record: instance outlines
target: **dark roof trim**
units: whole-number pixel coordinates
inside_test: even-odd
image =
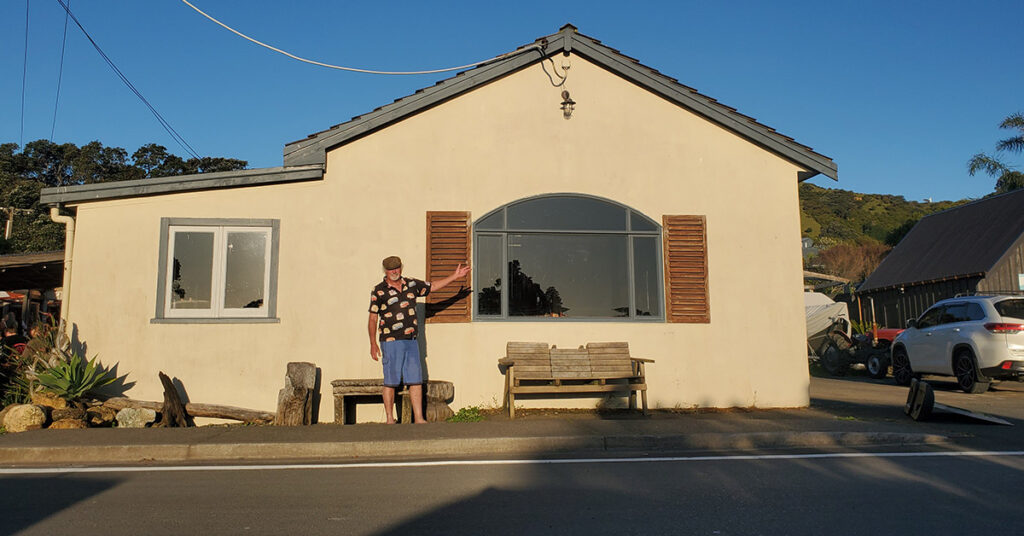
[[[55,251],[36,252],[12,254],[0,255],[0,268],[6,268],[23,267],[46,263],[63,262],[64,254],[64,250],[53,250]]]
[[[74,203],[204,190],[252,186],[323,179],[323,165],[317,165],[292,166],[208,173],[95,184],[47,188],[41,191],[40,202],[45,204]]]
[[[864,295],[901,288],[905,288],[949,281],[979,277],[986,277],[986,272],[961,274],[928,280],[909,282],[893,284],[881,287],[865,288],[856,290],[855,294],[860,295]]]
[[[594,39],[578,33],[573,25],[566,25],[557,33],[520,48],[519,53],[464,72],[361,116],[285,146],[283,159],[287,165],[326,163],[326,150],[398,121],[556,54],[573,52],[622,77],[706,118],[739,135],[806,168],[797,178],[801,181],[820,173],[837,180],[837,166],[831,159],[716,101],[626,56]]]

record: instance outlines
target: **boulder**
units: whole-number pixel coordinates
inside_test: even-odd
[[[126,408],[119,410],[116,416],[118,427],[125,428],[143,428],[152,423],[156,420],[156,411],[151,409],[137,408]]]
[[[30,430],[37,430],[43,428],[47,420],[46,412],[42,407],[30,404],[14,405],[9,408],[2,424],[8,432],[22,432]]]
[[[31,394],[31,400],[34,405],[44,406],[56,409],[63,409],[68,407],[67,401],[53,393],[47,392],[37,392]]]
[[[50,411],[52,421],[57,421],[67,419],[84,420],[86,414],[85,410],[72,407],[59,409],[55,408]]]
[[[116,417],[117,413],[115,410],[105,406],[95,406],[88,408],[85,412],[87,421],[91,426],[98,427],[102,427],[111,426]]]
[[[4,419],[11,408],[15,407],[18,404],[12,404],[0,409],[0,426],[3,426],[4,420]]]
[[[67,419],[55,420],[47,429],[84,429],[88,428],[88,424],[84,420],[69,418]]]

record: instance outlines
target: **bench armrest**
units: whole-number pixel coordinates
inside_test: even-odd
[[[631,361],[643,363],[654,363],[655,361],[656,360],[651,359],[632,357],[631,356]]]
[[[499,365],[507,366],[511,366],[514,365],[515,360],[506,357],[504,358],[500,358],[498,361]]]

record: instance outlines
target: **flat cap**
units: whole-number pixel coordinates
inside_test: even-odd
[[[383,259],[382,265],[385,270],[391,270],[399,268],[402,266],[402,260],[397,256],[390,256]]]

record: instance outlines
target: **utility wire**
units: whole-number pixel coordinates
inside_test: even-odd
[[[51,128],[50,141],[52,144],[55,129],[61,85],[66,42],[66,38],[68,23],[68,12],[66,12],[65,17],[60,60],[60,64],[57,84],[53,118]],[[68,0],[67,4],[70,9],[71,0]]]
[[[339,66],[308,59],[295,55],[262,42],[238,31],[204,12],[187,0],[180,0],[185,4],[208,19],[235,34],[253,43],[302,62],[327,68],[360,73],[383,75],[415,75],[440,73],[467,69],[492,62],[533,49],[542,50],[540,46],[535,44],[493,58],[455,67],[431,70],[413,71],[385,71]]]
[[[24,53],[23,64],[23,77],[21,101],[21,118],[19,144],[24,150],[24,133],[25,111],[26,82],[27,78],[27,62],[29,39],[29,0],[26,0],[25,33]]]
[[[82,25],[63,0],[57,0],[65,10],[72,20],[79,28],[97,51],[106,62],[115,72],[125,85],[139,98],[151,112],[161,125],[172,137],[177,142],[191,155],[195,158],[200,158],[198,154],[184,139],[160,114],[118,68],[108,56],[103,51]]]

